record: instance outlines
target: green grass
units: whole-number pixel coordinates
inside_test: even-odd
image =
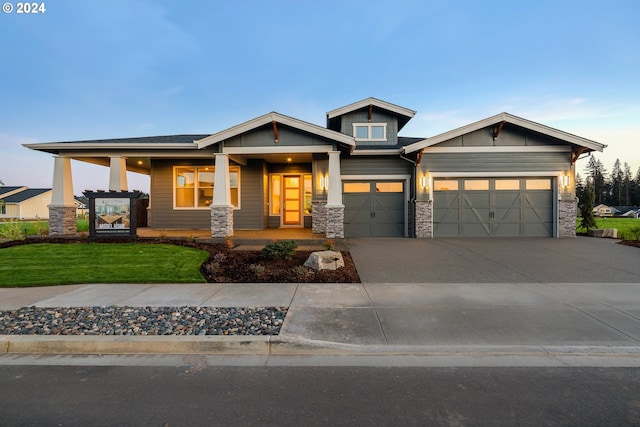
[[[616,228],[618,231],[618,238],[622,239],[633,240],[639,239],[636,236],[636,232],[640,234],[640,219],[628,218],[615,218],[611,217],[609,218],[596,218],[597,228]],[[577,219],[577,233],[586,233],[586,230],[580,226],[580,218]]]
[[[206,282],[199,272],[201,264],[210,256],[207,252],[192,248],[166,244],[101,243],[83,243],[67,244],[40,243],[23,245],[0,249],[0,287],[20,287],[92,283],[177,283]]]

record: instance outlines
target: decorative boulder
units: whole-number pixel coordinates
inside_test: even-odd
[[[596,237],[609,238],[617,239],[618,230],[614,228],[607,228],[603,229],[593,229],[589,230],[587,234],[592,237]]]
[[[305,262],[303,266],[316,270],[336,270],[341,267],[344,267],[344,261],[341,253],[337,251],[325,250],[327,251],[323,251],[313,252]]]

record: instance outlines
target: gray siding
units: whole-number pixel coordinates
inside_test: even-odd
[[[372,115],[371,123],[387,123],[387,141],[373,141],[369,142],[365,141],[358,142],[358,146],[371,145],[397,145],[398,125],[397,119],[393,114],[388,114],[374,108]],[[341,119],[341,133],[353,136],[353,123],[368,123],[368,110],[359,110],[343,115]]]
[[[312,134],[300,131],[282,124],[277,124],[279,141],[275,143],[273,128],[270,124],[242,134],[224,141],[224,145],[230,147],[260,147],[283,146],[302,146],[335,144],[335,142]]]
[[[341,159],[341,175],[380,175],[399,174],[406,175],[411,173],[413,165],[406,161],[401,159],[397,156],[354,156]]]
[[[555,171],[567,169],[570,165],[571,154],[567,152],[524,152],[520,153],[424,153],[421,164],[422,172],[505,172],[540,171]]]
[[[439,147],[481,146],[530,146],[553,145],[562,145],[566,144],[565,142],[518,127],[510,124],[505,124],[499,135],[497,141],[493,141],[493,127],[489,127],[478,130],[441,143],[435,146]]]
[[[264,207],[266,204],[265,198],[265,193],[263,185],[264,181],[264,161],[249,159],[246,166],[240,166],[240,209],[234,210],[234,229],[263,229],[265,226],[265,214]]]
[[[209,229],[211,225],[211,217],[210,210],[206,209],[176,210],[173,209],[173,166],[214,166],[214,158],[209,161],[205,159],[183,160],[151,160],[151,167],[150,196],[151,218],[150,227],[160,229]]]

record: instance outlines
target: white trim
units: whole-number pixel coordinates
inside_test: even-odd
[[[405,153],[411,153],[472,132],[497,124],[504,121],[536,132],[562,140],[566,142],[587,148],[593,151],[598,151],[602,152],[606,145],[553,128],[512,115],[505,112],[496,115],[423,140],[409,145],[404,148]]]
[[[457,147],[429,147],[424,149],[424,154],[437,153],[507,153],[538,152],[542,153],[557,152],[571,152],[571,146],[459,146]]]
[[[370,122],[372,123],[366,122],[368,123],[352,123],[353,136],[357,142],[364,141],[364,142],[377,141],[387,141],[387,123],[381,122]],[[372,131],[372,127],[383,127],[383,138],[371,138]],[[368,138],[358,138],[356,131],[357,127],[367,127]]]
[[[197,174],[197,168],[203,168],[210,167],[214,173],[214,187],[215,185],[215,163],[210,165],[173,165],[171,191],[172,189],[172,209],[176,211],[197,211],[210,210],[212,205],[206,206],[180,207],[176,206],[176,168],[193,168],[195,173]],[[235,172],[237,168],[238,180],[238,206],[232,205],[235,210],[241,210],[241,182],[242,184],[241,175],[241,166],[231,165],[229,167],[230,172]],[[198,187],[196,186],[197,178],[193,188],[194,194]],[[194,196],[194,203],[197,203],[197,201]]]
[[[325,138],[339,142],[354,147],[356,142],[353,137],[303,121],[274,112],[272,112],[243,123],[196,141],[195,142],[200,149],[206,147],[247,132],[269,123],[275,122],[282,124]]]
[[[353,111],[373,105],[373,106],[390,111],[409,118],[413,118],[417,111],[412,110],[396,105],[371,97],[327,112],[327,118],[329,119],[340,116]]]
[[[67,143],[47,143],[23,144],[24,147],[31,149],[40,151],[55,150],[67,150],[71,149],[75,150],[92,149],[124,149],[128,150],[135,149],[140,149],[144,150],[151,149],[180,149],[195,150],[199,148],[195,143],[191,144],[183,143],[141,143],[137,144],[133,143],[110,143],[106,142],[94,143],[89,142],[85,143],[65,142]]]
[[[475,177],[482,178],[486,178],[519,177],[557,177],[562,175],[564,171],[516,171],[512,172],[429,172],[430,176],[437,178],[471,178]]]
[[[332,145],[310,145],[308,146],[276,146],[266,147],[262,146],[256,147],[223,147],[222,152],[231,155],[235,154],[239,155],[250,154],[275,154],[298,153],[328,153],[335,150]]]

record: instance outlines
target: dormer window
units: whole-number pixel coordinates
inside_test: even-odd
[[[387,123],[353,123],[353,129],[355,138],[359,141],[386,141],[386,131]]]

